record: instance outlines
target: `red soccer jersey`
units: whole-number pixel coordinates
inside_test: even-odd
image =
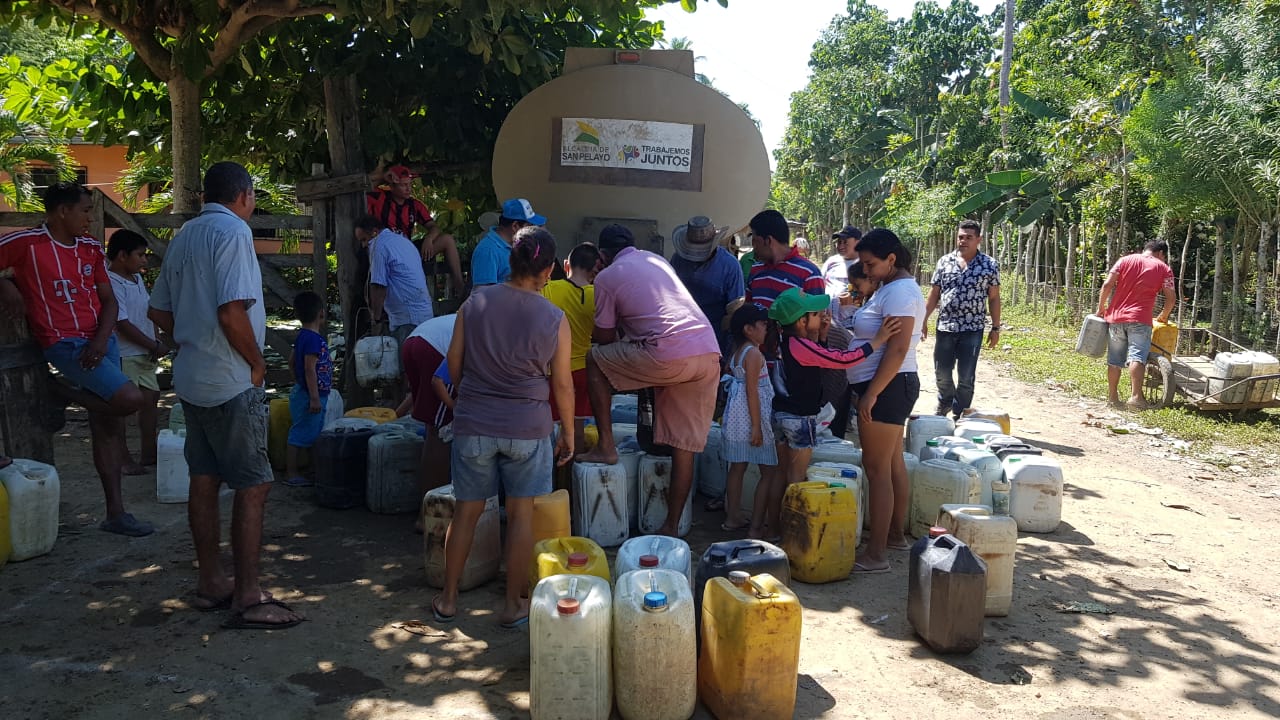
[[[415,198],[410,198],[403,203],[397,202],[390,192],[379,190],[367,194],[367,211],[382,221],[385,227],[411,239],[417,226],[424,226],[433,220],[432,215],[423,203]]]
[[[41,346],[47,348],[64,339],[78,338],[91,339],[97,329],[101,306],[96,285],[109,282],[102,245],[91,237],[77,237],[75,247],[66,247],[53,240],[45,226],[8,234],[0,238],[0,269],[13,268],[15,281],[24,299],[26,314],[34,337]]]

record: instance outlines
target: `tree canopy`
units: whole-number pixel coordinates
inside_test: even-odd
[[[36,86],[75,100],[88,110],[72,129],[99,140],[161,149],[173,158],[176,210],[194,208],[201,156],[206,153],[253,158],[274,168],[300,173],[313,161],[323,161],[321,76],[334,73],[357,75],[370,111],[366,144],[373,156],[399,156],[434,163],[478,163],[497,128],[493,123],[523,94],[556,73],[565,46],[651,47],[661,28],[644,20],[643,8],[664,4],[662,0],[491,0],[485,4],[445,0],[103,0],[91,3],[68,0],[14,0],[0,9],[0,21],[33,21],[45,29],[59,23],[71,37],[93,37],[91,52],[109,51],[97,62],[66,66]],[[12,82],[5,103],[47,109],[53,97],[11,99]],[[692,12],[697,2],[685,0],[682,5]]]

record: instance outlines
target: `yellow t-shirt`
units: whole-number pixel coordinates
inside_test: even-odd
[[[566,279],[549,281],[542,290],[542,295],[565,313],[572,333],[572,348],[571,369],[575,371],[585,369],[587,353],[591,346],[591,337],[594,327],[595,302],[593,285],[579,287]]]

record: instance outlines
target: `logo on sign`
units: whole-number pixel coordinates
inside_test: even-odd
[[[618,159],[628,163],[633,160],[639,159],[640,155],[640,149],[634,145],[626,145],[619,153]]]
[[[579,133],[573,142],[580,143],[586,143],[598,146],[600,145],[600,131],[593,126],[582,121],[576,121]]]

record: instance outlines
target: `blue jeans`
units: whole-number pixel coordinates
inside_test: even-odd
[[[958,415],[971,406],[975,386],[976,366],[983,339],[983,331],[957,332],[937,331],[935,335],[934,359],[939,408],[949,408],[954,415]],[[959,378],[953,380],[953,368]]]

